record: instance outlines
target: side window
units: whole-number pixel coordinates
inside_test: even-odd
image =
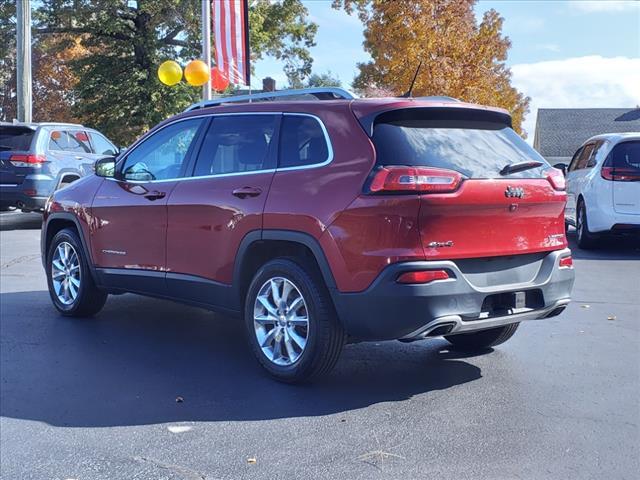
[[[276,167],[269,154],[269,147],[274,135],[277,119],[277,115],[230,115],[214,117],[203,141],[195,167],[194,176],[200,176],[247,172],[271,169]]]
[[[605,143],[605,141],[604,140],[600,140],[596,142],[590,157],[587,161],[586,168],[592,168],[596,165],[597,161],[597,157],[600,150]]]
[[[142,181],[163,180],[183,177],[182,170],[190,147],[203,120],[198,118],[178,122],[163,128],[143,141],[127,155],[122,170],[123,175],[126,180]]]
[[[318,120],[312,117],[297,115],[285,115],[283,117],[280,140],[279,168],[296,167],[323,163],[329,159],[329,148],[322,128]]]
[[[55,130],[50,133],[48,149],[52,151],[61,151],[79,153],[91,153],[90,143],[86,131],[74,130],[69,131],[65,130]]]
[[[100,134],[96,132],[89,132],[90,137],[94,148],[93,149],[94,153],[104,155],[114,155],[118,152],[114,145],[109,142],[105,137]]]
[[[578,160],[582,151],[584,147],[580,147],[573,156],[568,168],[568,172],[576,170],[578,162]]]
[[[590,143],[585,146],[578,160],[577,166],[576,169],[582,169],[586,168],[587,164],[588,161],[591,156],[592,153],[595,145],[594,143]]]

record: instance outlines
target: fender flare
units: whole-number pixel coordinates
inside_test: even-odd
[[[88,267],[94,280],[98,285],[98,280],[88,241],[85,237],[84,232],[76,216],[68,212],[57,212],[49,214],[49,215],[42,227],[41,234],[41,254],[43,266],[46,271],[47,246],[48,229],[52,221],[61,220],[73,222],[75,226],[79,237],[88,263]]]
[[[332,297],[337,289],[336,283],[331,268],[322,248],[317,239],[309,234],[297,231],[272,229],[265,229],[260,231],[256,230],[247,233],[242,240],[236,253],[234,265],[233,280],[233,285],[239,288],[242,269],[246,253],[250,246],[256,242],[273,240],[278,241],[286,241],[300,244],[308,248],[314,256],[326,285]]]

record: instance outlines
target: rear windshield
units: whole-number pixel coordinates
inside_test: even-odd
[[[375,124],[373,139],[377,153],[377,161],[379,165],[392,165],[425,166],[455,170],[470,178],[540,178],[543,170],[549,167],[546,161],[514,131],[503,124],[479,121],[403,119],[403,120]],[[507,165],[538,160],[543,166],[502,176],[499,172]]]
[[[617,144],[608,155],[604,165],[610,167],[636,170],[640,170],[640,141],[629,141]]]
[[[0,129],[0,151],[13,150],[29,150],[35,132],[30,129],[22,127],[10,127],[2,126]]]

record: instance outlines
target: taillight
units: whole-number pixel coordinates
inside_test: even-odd
[[[566,187],[566,182],[565,177],[562,171],[556,168],[551,168],[545,170],[545,177],[549,182],[554,189],[560,191],[564,191]]]
[[[601,175],[603,179],[611,181],[640,181],[640,171],[636,169],[628,168],[620,168],[603,166],[601,170]]]
[[[559,262],[559,268],[573,268],[573,261],[571,256],[567,256],[562,258],[561,258]]]
[[[400,275],[397,279],[397,283],[410,284],[424,284],[432,282],[438,280],[444,280],[449,278],[447,271],[443,270],[425,270],[421,271],[406,272]]]
[[[379,193],[383,192],[398,193],[406,192],[411,193],[447,193],[456,191],[462,180],[462,175],[456,171],[434,168],[405,167],[397,166],[383,167],[376,171],[369,188],[372,193]]]
[[[14,154],[10,156],[9,160],[11,164],[17,167],[32,167],[39,168],[47,161],[45,156],[32,154]]]

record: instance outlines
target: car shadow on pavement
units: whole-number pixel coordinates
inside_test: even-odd
[[[588,250],[582,249],[577,245],[576,241],[575,230],[570,230],[567,237],[572,253],[572,257],[576,259],[599,260],[628,260],[640,258],[640,236],[633,237],[631,236],[612,236],[602,237],[596,247]]]
[[[19,230],[37,230],[41,228],[42,224],[42,215],[38,213],[24,213],[16,211],[12,211],[8,212],[4,212],[0,213],[0,231]]]
[[[45,422],[57,426],[86,427],[120,426],[193,421],[243,421],[334,414],[362,408],[376,403],[409,399],[415,395],[442,390],[481,378],[481,370],[453,352],[445,351],[447,342],[439,340],[403,344],[399,342],[367,343],[346,346],[338,365],[331,374],[315,383],[299,386],[277,383],[266,376],[254,359],[244,338],[244,331],[239,320],[168,302],[129,295],[111,297],[102,313],[92,319],[72,319],[55,314],[46,291],[1,294],[1,369],[0,416]]]

